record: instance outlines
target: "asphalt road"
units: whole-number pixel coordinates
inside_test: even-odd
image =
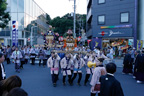
[[[30,96],[90,96],[90,86],[88,83],[87,86],[83,86],[84,82],[85,72],[83,72],[83,75],[81,83],[82,86],[78,86],[77,83],[76,85],[77,79],[75,79],[74,84],[73,86],[69,86],[68,84],[65,86],[63,86],[62,81],[62,74],[59,75],[59,79],[57,83],[57,87],[53,87],[52,84],[50,72],[50,68],[49,70],[46,66],[45,68],[41,66],[40,68],[38,65],[39,64],[34,65],[26,64],[25,63],[24,68],[23,70],[22,68],[20,73],[16,73],[14,69],[14,64],[11,64],[7,65],[6,62],[4,63],[5,67],[7,76],[8,77],[12,75],[19,75],[22,80],[22,87],[29,95]],[[135,79],[131,78],[133,77],[129,75],[123,75],[121,74],[122,70],[122,59],[118,60],[119,59],[115,60],[115,64],[116,63],[118,67],[115,76],[120,82],[122,86],[124,93],[125,96],[144,96],[144,84],[137,84]]]

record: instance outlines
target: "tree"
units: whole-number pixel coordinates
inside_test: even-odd
[[[54,18],[52,21],[51,19],[50,26],[51,24],[54,28],[55,27],[54,31],[60,33],[58,34],[62,35],[66,32],[67,32],[68,29],[72,29],[73,27],[73,21],[70,19],[68,19],[64,17],[60,18],[61,17],[58,17]]]
[[[50,26],[51,24],[54,28],[55,26],[54,32],[58,32],[60,35],[65,37],[67,35],[65,34],[68,30],[69,29],[73,30],[73,17],[70,16],[70,14],[67,14],[62,17],[59,17],[59,16],[55,18],[50,21]],[[83,27],[85,30],[86,19],[86,15],[79,15],[82,17],[83,23]],[[80,27],[77,20],[76,23],[76,32],[78,36],[79,30],[81,26]]]
[[[7,5],[6,0],[0,0],[0,28],[5,28],[10,20],[11,20],[9,13],[10,12],[6,12]]]
[[[51,19],[50,15],[46,13],[46,16],[47,24],[50,24],[48,23],[52,20]]]

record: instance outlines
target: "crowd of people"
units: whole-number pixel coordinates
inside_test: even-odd
[[[82,74],[83,71],[86,71],[84,83],[85,87],[90,79],[90,83],[91,87],[91,96],[95,96],[97,94],[100,96],[124,96],[123,93],[120,83],[114,78],[114,74],[116,71],[116,65],[113,63],[106,64],[106,66],[104,66],[103,61],[106,60],[112,60],[114,52],[112,47],[108,47],[109,51],[107,54],[104,54],[102,50],[98,47],[96,47],[93,51],[88,47],[77,47],[72,51],[66,51],[62,46],[61,48],[57,47],[53,48],[45,47],[36,47],[26,46],[18,48],[18,47],[13,46],[13,47],[8,46],[6,47],[1,48],[0,52],[2,55],[0,60],[6,58],[6,60],[7,64],[11,64],[13,62],[15,65],[15,71],[19,73],[21,68],[22,70],[23,68],[23,64],[28,64],[30,61],[31,65],[35,65],[36,64],[36,60],[40,60],[38,64],[39,66],[43,65],[44,67],[47,66],[51,69],[50,70],[52,81],[53,86],[56,87],[57,85],[57,81],[59,77],[59,74],[62,73],[63,78],[62,82],[64,86],[68,83],[71,87],[74,83],[74,81],[78,74],[78,78],[77,85],[81,86],[81,84]],[[129,73],[133,74],[136,79],[137,79],[137,83],[141,83],[144,79],[143,80],[144,74],[144,63],[143,65],[144,48],[141,52],[137,52],[136,56],[135,54],[135,48],[128,50],[126,56],[125,54],[123,65],[124,63],[123,72],[123,73],[127,74]],[[1,70],[0,70],[2,73],[0,77],[1,80],[7,80],[3,64],[0,61],[1,65]],[[11,92],[15,92],[18,89],[19,91],[24,89],[21,89],[16,88]],[[88,66],[88,62],[91,62],[92,67]],[[133,64],[135,65],[134,68],[134,74],[133,71]],[[68,82],[66,82],[66,77],[68,77]],[[10,96],[14,96],[12,95],[7,95]],[[92,76],[91,80],[90,76]],[[19,87],[21,86],[17,86],[15,87]],[[8,93],[10,92],[11,93],[9,90]],[[111,88],[110,90],[108,89]]]
[[[6,47],[2,47],[0,48],[0,52],[2,52],[3,53],[6,60],[7,64],[15,63],[15,68],[16,72],[18,72],[19,73],[21,68],[22,69],[23,69],[23,65],[26,64],[30,63],[29,62],[33,65],[35,65],[35,62],[37,58],[39,61],[39,66],[44,65],[42,66],[46,66],[46,64],[47,60],[51,54],[51,50],[50,48],[36,47],[35,48],[30,46],[18,47],[20,48],[13,46],[14,47],[10,47],[9,45]]]
[[[131,49],[127,50],[127,52],[124,58],[123,63],[123,74],[127,74],[132,75],[135,80],[136,78],[137,83],[142,83],[144,80],[144,48],[141,50],[136,51],[135,48],[129,48]]]

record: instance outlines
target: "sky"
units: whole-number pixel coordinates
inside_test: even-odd
[[[62,17],[63,16],[68,13],[70,13],[74,12],[73,8],[74,2],[73,0],[69,1],[70,0],[35,0],[35,1],[45,12],[49,14],[52,19],[58,16]],[[76,0],[76,13],[82,14],[86,14],[86,12],[87,0]]]

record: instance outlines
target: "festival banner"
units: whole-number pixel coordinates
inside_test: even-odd
[[[97,38],[93,38],[92,41],[92,49],[94,49],[94,47],[98,47],[101,48],[102,44],[102,38],[95,37]]]
[[[18,46],[18,22],[16,21],[12,21],[12,45],[14,46]]]
[[[122,50],[126,49],[130,46],[126,45],[122,47],[121,46],[121,50]]]
[[[122,39],[118,42],[113,42],[112,44],[113,48],[114,46],[118,46],[121,45],[124,41],[124,39]]]
[[[137,40],[137,50],[138,50],[142,49],[143,45],[143,40]]]

